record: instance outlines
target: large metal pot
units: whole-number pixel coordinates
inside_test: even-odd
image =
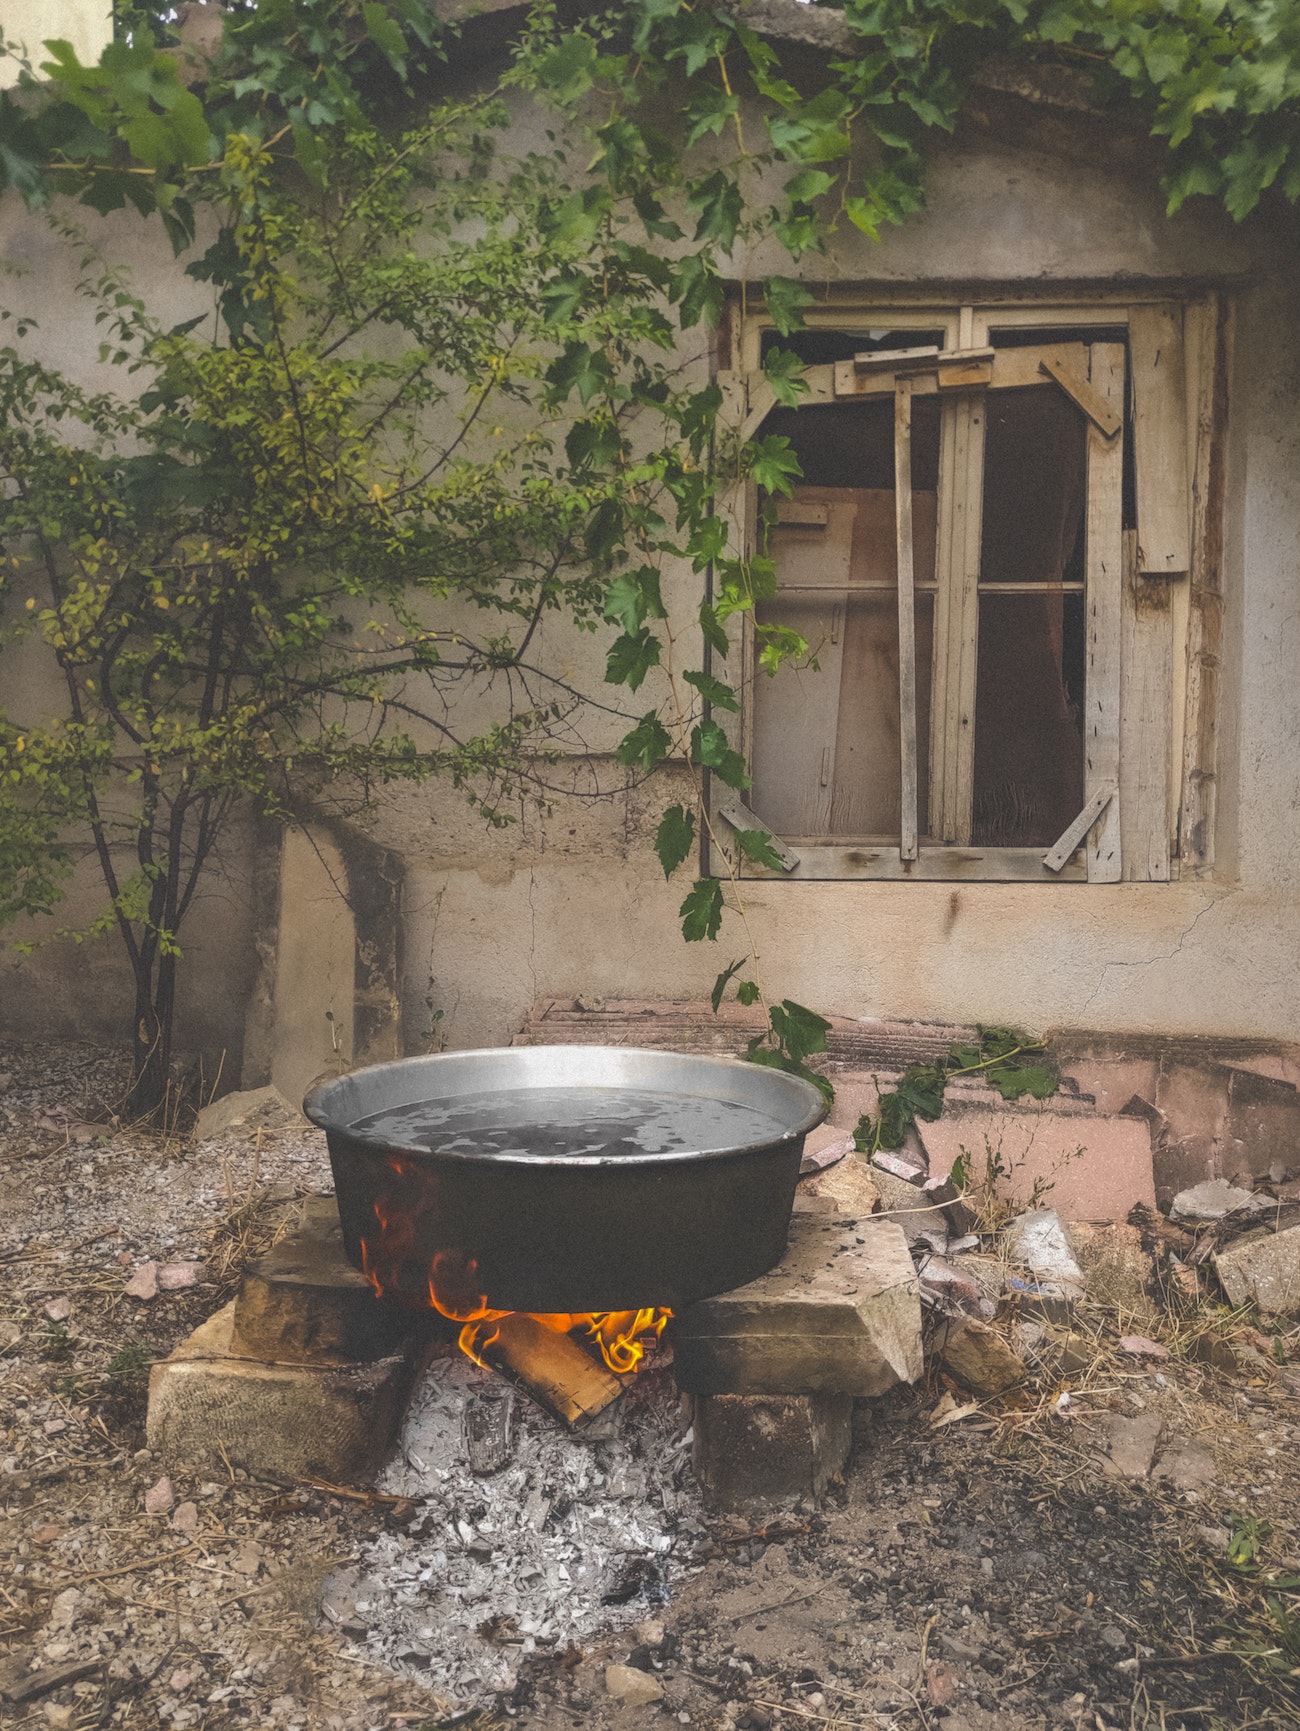
[[[374,1267],[382,1252],[382,1289],[424,1304],[435,1259],[466,1270],[476,1296],[495,1309],[551,1313],[662,1307],[673,1309],[746,1283],[776,1265],[784,1251],[805,1134],[826,1115],[819,1090],[803,1079],[741,1061],[617,1047],[525,1047],[441,1054],[370,1067],[314,1087],[303,1104],[307,1116],[326,1131],[347,1255],[359,1266]],[[477,1093],[575,1087],[620,1089],[751,1107],[772,1121],[773,1130],[761,1143],[660,1153],[621,1152],[614,1156],[476,1151],[469,1136],[456,1148],[412,1149],[356,1126],[373,1116],[418,1103]]]

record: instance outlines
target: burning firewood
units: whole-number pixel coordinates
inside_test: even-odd
[[[582,1429],[621,1396],[623,1384],[566,1333],[556,1332],[528,1313],[514,1312],[501,1317],[495,1326],[495,1333],[478,1347],[482,1362],[521,1387],[550,1413],[574,1430]]]

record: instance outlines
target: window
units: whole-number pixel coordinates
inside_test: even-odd
[[[783,342],[805,361],[809,390],[797,409],[776,406],[758,364],[773,335],[759,324],[745,333],[732,393],[745,434],[781,433],[797,451],[804,477],[791,500],[779,500],[769,542],[779,587],[758,618],[795,629],[810,643],[810,662],[756,675],[752,622],[737,628],[744,700],[734,733],[753,780],[745,799],[716,789],[717,835],[757,824],[778,839],[788,876],[1111,881],[1170,878],[1178,805],[1172,771],[1182,730],[1174,701],[1175,592],[1192,568],[1189,451],[1196,461],[1196,416],[1188,427],[1183,308],[1169,303],[1090,307],[889,309],[851,321],[826,312],[819,326]],[[758,532],[758,499],[733,501],[751,545]],[[743,875],[773,875],[744,861]]]

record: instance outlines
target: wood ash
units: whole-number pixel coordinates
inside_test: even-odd
[[[511,1692],[522,1664],[638,1622],[665,1600],[707,1536],[689,1463],[690,1439],[670,1372],[658,1367],[641,1371],[615,1406],[581,1434],[573,1434],[491,1373],[456,1353],[434,1361],[412,1403],[394,1458],[381,1476],[379,1489],[411,1500],[417,1507],[405,1530],[383,1532],[364,1549],[357,1563],[332,1575],[324,1595],[325,1617],[354,1641],[357,1654],[417,1677],[460,1706]]]

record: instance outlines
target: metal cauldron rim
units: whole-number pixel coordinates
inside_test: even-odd
[[[388,1074],[409,1075],[418,1066],[435,1075],[440,1064],[481,1058],[523,1064],[525,1054],[558,1054],[642,1059],[665,1068],[683,1064],[706,1071],[719,1069],[754,1079],[757,1090],[785,1092],[792,1109],[801,1103],[803,1110],[794,1123],[765,1139],[713,1148],[640,1153],[609,1158],[575,1155],[493,1154],[487,1164],[494,1166],[571,1166],[590,1170],[610,1165],[622,1168],[694,1161],[737,1159],[801,1138],[825,1118],[829,1105],[813,1083],[783,1071],[726,1055],[676,1053],[658,1048],[596,1045],[540,1045],[536,1046],[479,1048],[418,1056],[371,1065],[314,1083],[303,1100],[303,1111],[309,1120],[327,1132],[346,1137],[353,1145],[381,1155],[397,1154],[429,1162],[456,1161],[471,1165],[485,1162],[479,1153],[461,1149],[431,1150],[405,1147],[382,1135],[359,1132],[329,1109],[329,1095],[344,1091],[348,1084]],[[598,1082],[537,1081],[520,1088],[502,1088],[500,1092],[527,1092],[529,1087],[602,1085]],[[685,1097],[719,1098],[709,1088],[669,1090]],[[652,1091],[654,1084],[647,1078],[644,1086]],[[372,1111],[384,1110],[381,1102]]]

